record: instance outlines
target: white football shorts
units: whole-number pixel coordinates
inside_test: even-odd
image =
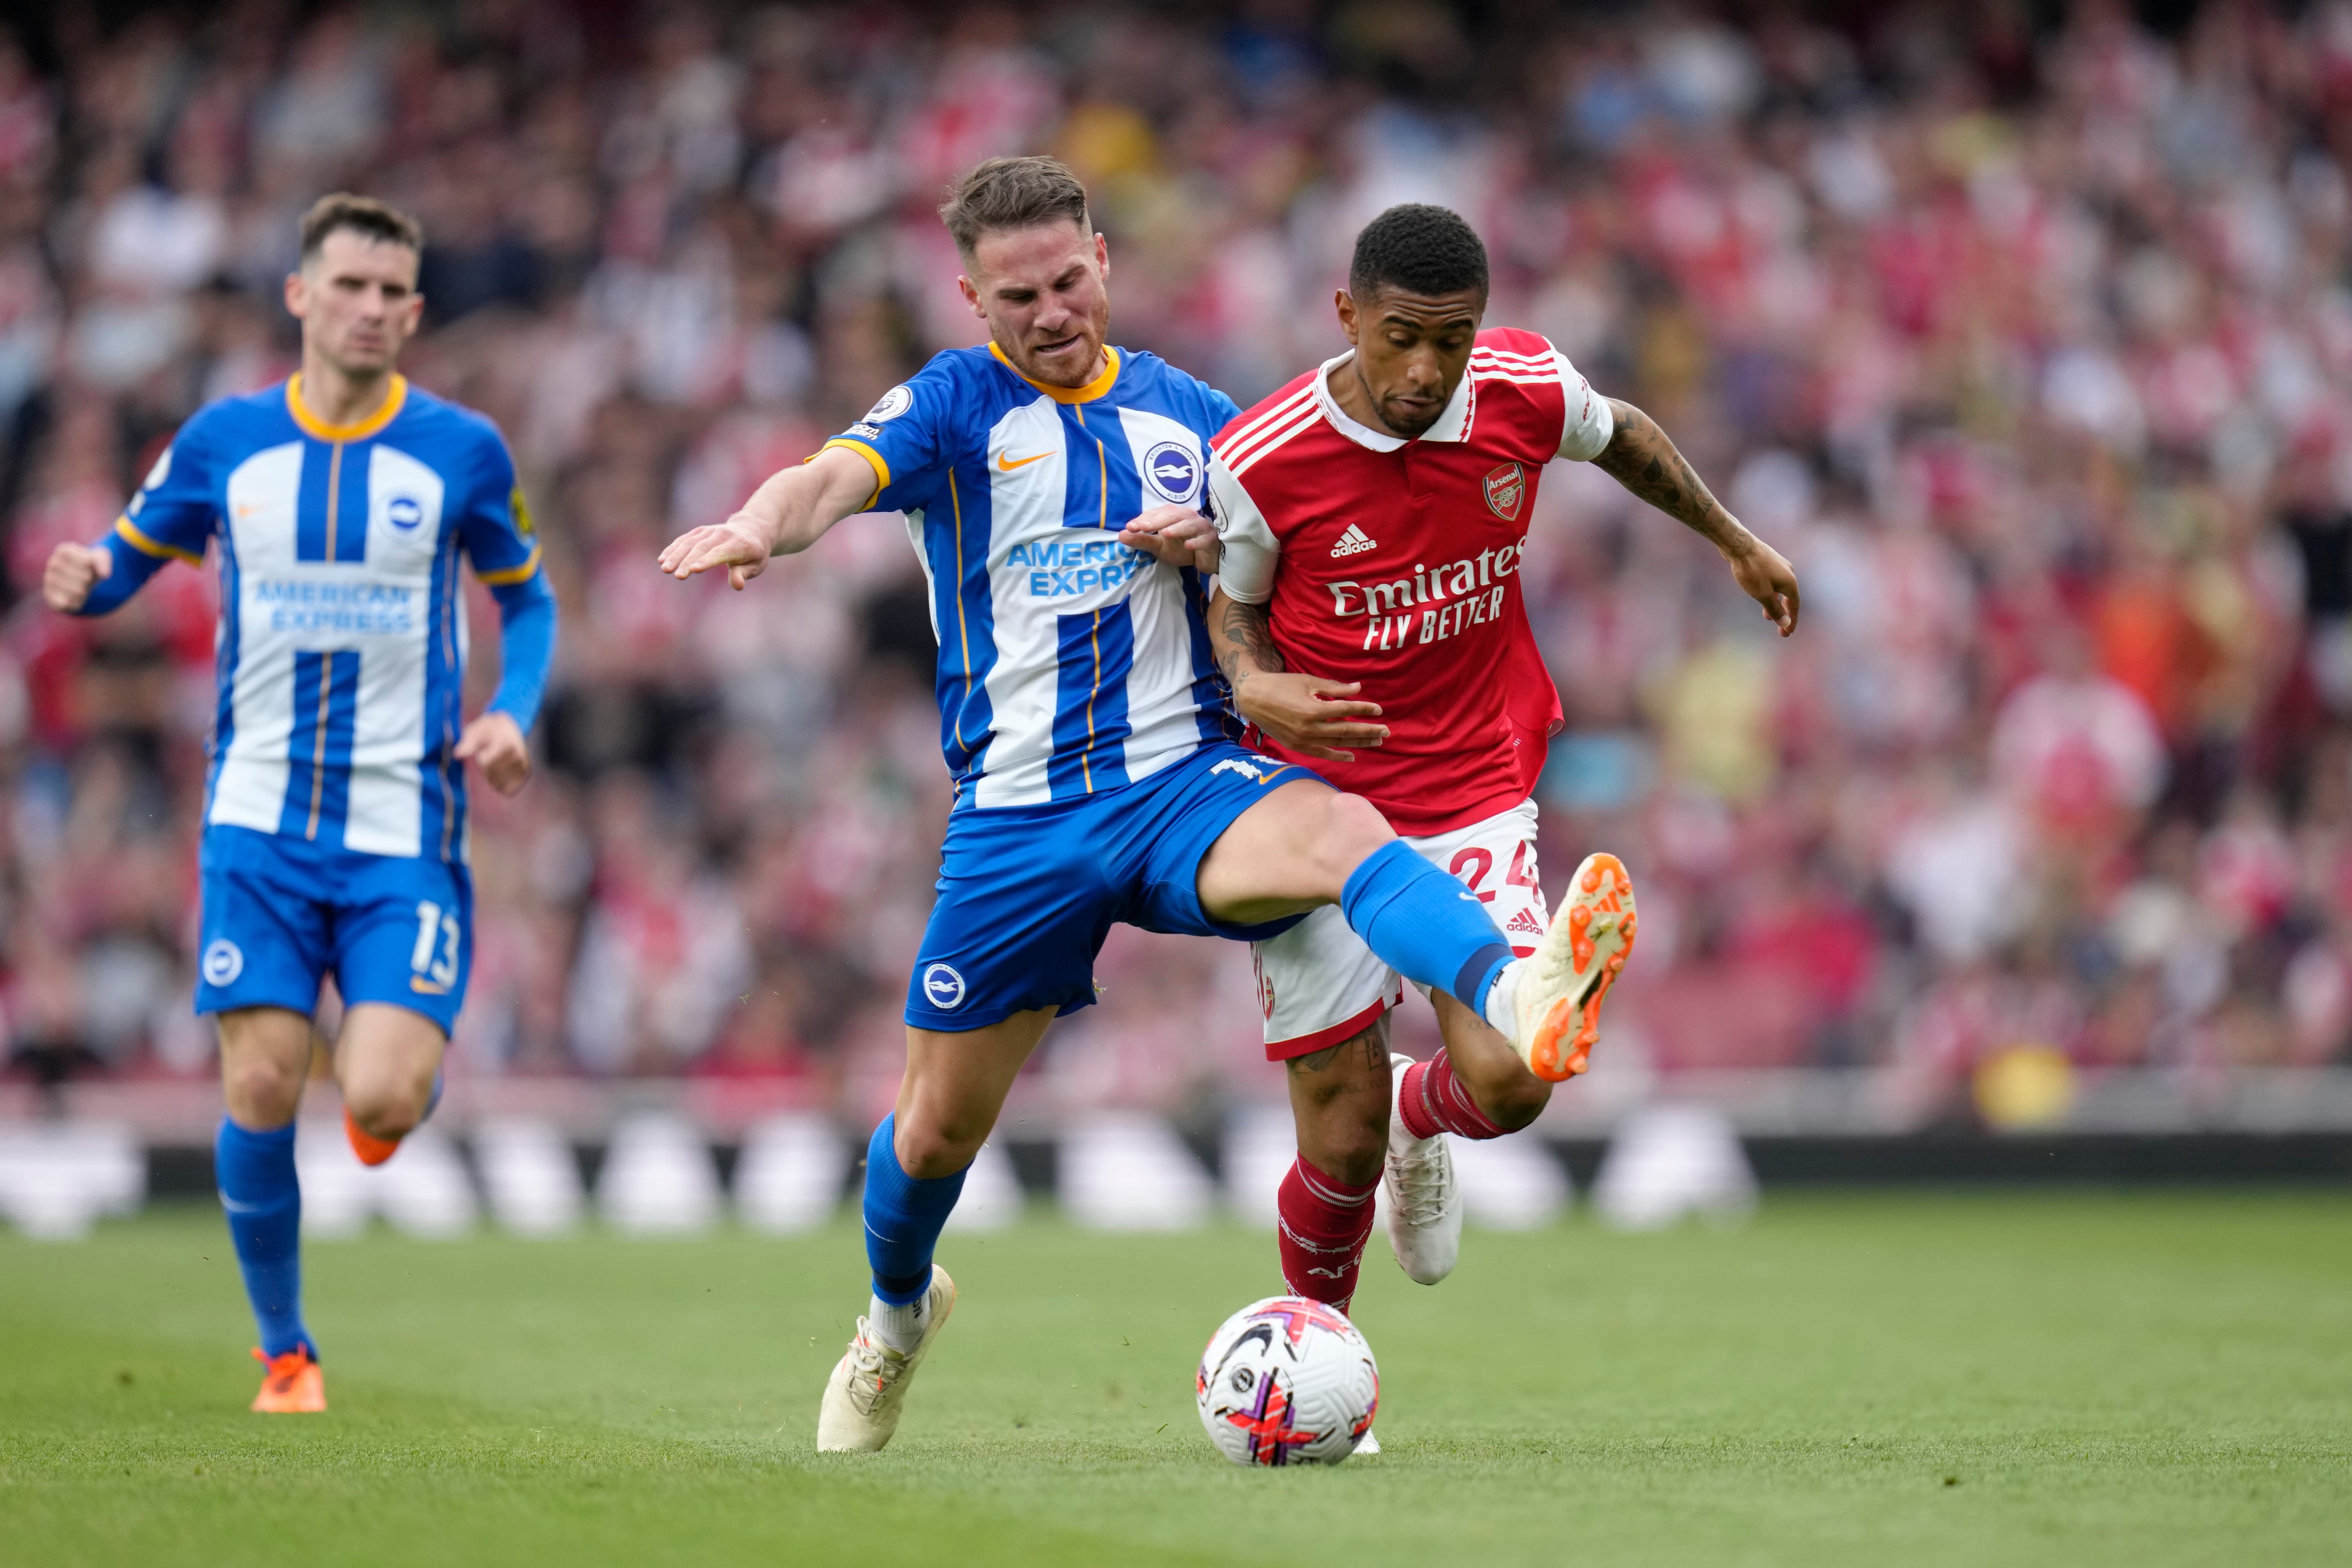
[[[1252,944],[1269,1060],[1289,1060],[1353,1038],[1402,1000],[1402,978],[1369,950],[1336,905],[1320,907],[1281,935]],[[1537,860],[1538,806],[1530,800],[1480,822],[1444,833],[1403,840],[1408,846],[1459,879],[1479,898],[1518,956],[1532,954],[1549,922]]]

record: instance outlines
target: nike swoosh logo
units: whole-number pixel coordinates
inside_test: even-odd
[[[1053,455],[1050,451],[1014,460],[1011,458],[1009,453],[1000,455],[998,465],[1001,471],[1009,472]]]

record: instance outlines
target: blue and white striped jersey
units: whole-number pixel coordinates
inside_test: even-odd
[[[1014,372],[994,345],[942,353],[828,446],[858,451],[876,469],[875,510],[901,510],[929,583],[944,751],[961,808],[1031,805],[1084,796],[1158,773],[1210,741],[1239,736],[1217,679],[1204,618],[1205,585],[1199,573],[1169,565],[1117,542],[1124,525],[1154,504],[1200,504],[1208,440],[1239,412],[1231,399],[1151,355],[1108,349],[1105,373],[1077,390],[1034,384]]]
[[[458,736],[467,634],[458,573],[461,552],[486,584],[525,585],[543,598],[539,549],[505,444],[487,418],[394,380],[383,409],[360,425],[326,426],[299,404],[298,381],[209,405],[186,422],[109,538],[119,573],[88,609],[104,614],[163,559],[200,563],[208,538],[219,537],[222,610],[216,640],[218,693],[205,820],[378,855],[462,860],[466,852],[463,768],[451,756]],[[535,686],[517,716],[527,731],[538,700]]]

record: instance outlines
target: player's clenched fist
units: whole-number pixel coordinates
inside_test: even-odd
[[[58,544],[50,554],[44,572],[42,589],[44,602],[54,611],[69,614],[81,610],[96,583],[111,574],[113,563],[110,550],[68,542]]]
[[[515,719],[504,711],[491,710],[479,715],[464,729],[454,754],[459,762],[472,761],[493,788],[505,796],[516,794],[528,780],[531,767],[527,740]]]
[[[765,522],[747,511],[740,511],[720,524],[698,526],[672,542],[659,555],[660,570],[683,581],[706,571],[725,567],[731,588],[740,589],[764,570],[773,549],[773,536]]]

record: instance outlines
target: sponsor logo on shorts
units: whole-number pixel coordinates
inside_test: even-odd
[[[923,971],[922,990],[927,1002],[940,1011],[954,1011],[966,999],[967,988],[964,979],[955,968],[944,963],[933,963]]]
[[[1545,934],[1546,927],[1531,910],[1522,908],[1515,912],[1504,928],[1506,933],[1523,933],[1540,937]]]
[[[204,952],[201,961],[201,973],[206,983],[216,987],[226,986],[235,982],[242,973],[245,959],[238,945],[225,936],[215,940]]]
[[[1154,491],[1172,504],[1191,503],[1198,493],[1202,469],[1197,454],[1182,443],[1164,440],[1149,449],[1142,467],[1143,477]]]
[[[1494,513],[1507,521],[1516,521],[1526,496],[1526,480],[1524,469],[1515,462],[1503,465],[1491,471],[1483,480],[1483,491],[1487,505]]]
[[[1214,764],[1210,771],[1211,776],[1223,773],[1230,772],[1244,776],[1256,783],[1263,784],[1277,770],[1237,759],[1228,758]]]

